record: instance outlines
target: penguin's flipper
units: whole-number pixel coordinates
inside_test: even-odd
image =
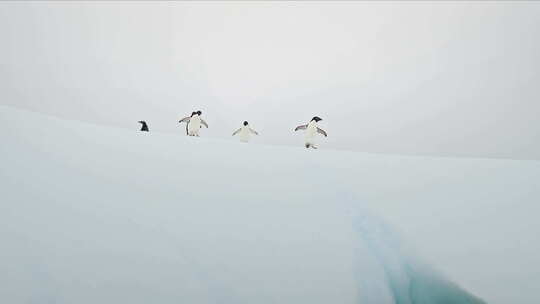
[[[327,134],[324,130],[317,127],[317,132],[325,136],[326,138],[327,136]]]
[[[187,116],[189,117],[186,117],[180,120],[179,123],[180,123],[184,122],[189,123],[189,122],[191,118],[192,117]]]
[[[301,125],[296,127],[294,131],[303,130],[305,130],[307,128],[307,124],[303,125]]]
[[[250,132],[256,135],[259,135],[258,132],[257,132],[254,130],[250,128],[249,127]]]
[[[207,128],[208,128],[208,124],[202,119],[201,120],[201,124],[203,125]]]
[[[239,128],[239,129],[235,131],[232,135],[233,136],[234,136],[240,132],[241,130],[241,128]]]
[[[188,123],[186,123],[186,135],[190,136],[189,135],[188,128]]]

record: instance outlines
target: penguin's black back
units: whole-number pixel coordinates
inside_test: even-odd
[[[138,122],[142,124],[141,130],[139,131],[144,131],[148,132],[149,130],[149,129],[145,121],[140,121]]]

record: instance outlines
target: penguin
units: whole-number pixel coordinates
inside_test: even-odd
[[[193,112],[192,111],[191,116],[188,116],[180,120],[179,123],[186,122],[186,135],[188,135],[189,137],[188,128],[189,122],[191,118],[192,117],[197,114],[197,112]]]
[[[317,123],[322,120],[322,119],[316,116],[312,118],[312,120],[307,124],[301,125],[296,127],[294,131],[302,130],[306,130],[305,133],[305,146],[306,148],[310,148],[317,149],[317,147],[315,144],[314,140],[317,133],[321,134],[327,137],[327,133],[322,129],[317,126]]]
[[[241,141],[246,143],[249,142],[251,134],[259,135],[258,132],[257,132],[251,128],[249,126],[247,121],[243,121],[243,126],[237,130],[231,135],[234,136],[237,134],[239,134],[240,140]]]
[[[192,112],[192,113],[190,117],[186,117],[180,120],[179,123],[185,122],[187,123],[186,128],[186,134],[189,136],[195,136],[199,137],[198,133],[201,126],[202,125],[208,128],[208,124],[200,117],[202,113],[201,111]]]
[[[142,124],[141,130],[140,131],[150,132],[149,131],[149,129],[146,122],[144,121],[137,121]]]

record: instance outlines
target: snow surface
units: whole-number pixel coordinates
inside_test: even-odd
[[[0,106],[2,167],[0,174],[2,201],[0,205],[0,303],[389,303],[484,303],[480,298],[492,303],[539,303],[536,289],[540,284],[538,228],[540,162],[526,161],[407,157],[323,150],[307,150],[302,147],[278,147],[186,137],[181,127],[176,134],[138,132],[137,117],[133,123],[133,130],[96,126]]]

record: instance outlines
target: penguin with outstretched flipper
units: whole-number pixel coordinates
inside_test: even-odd
[[[247,121],[243,121],[243,126],[237,130],[231,135],[234,136],[238,134],[240,138],[240,141],[245,142],[249,142],[251,134],[258,135],[259,135],[258,132],[257,132],[250,127]]]
[[[315,144],[315,138],[317,134],[318,133],[326,137],[327,137],[327,132],[317,126],[317,123],[322,120],[322,119],[316,116],[312,118],[312,120],[307,124],[302,125],[295,127],[295,131],[301,130],[305,130],[305,146],[306,148],[310,148],[317,149],[317,146]]]
[[[201,127],[202,126],[206,126],[204,127],[208,128],[208,124],[200,117],[202,113],[201,111],[192,112],[192,113],[190,117],[186,117],[180,120],[179,123],[187,122],[186,129],[186,134],[189,136],[195,136],[199,137],[199,131]]]

